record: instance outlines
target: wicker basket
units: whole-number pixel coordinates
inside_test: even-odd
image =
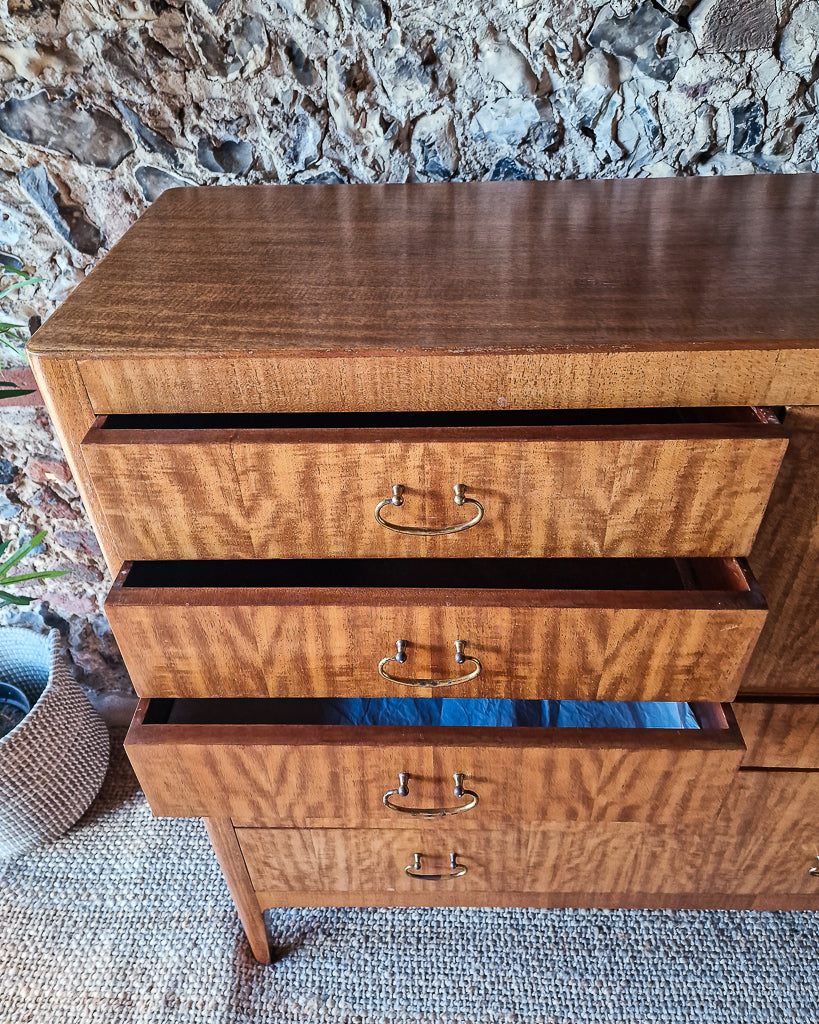
[[[0,859],[26,852],[61,835],[82,816],[99,791],[108,766],[109,746],[107,728],[72,676],[59,648],[59,633],[53,629],[46,637],[17,627],[0,627],[0,678],[25,692],[32,709],[19,725],[0,740]]]

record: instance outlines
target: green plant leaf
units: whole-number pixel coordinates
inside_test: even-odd
[[[37,283],[39,283],[44,279],[38,278],[29,278],[25,280],[18,281],[9,286],[2,291],[0,291],[0,299],[4,298],[14,291],[20,288]]]
[[[68,574],[69,570],[49,570],[45,571],[36,571],[29,573],[11,577],[5,576],[0,577],[4,586],[10,585],[36,579],[54,578]]]
[[[11,382],[0,381],[0,400],[19,397],[35,393],[30,389],[21,389]]]
[[[27,555],[42,542],[46,535],[46,531],[41,531],[24,544],[9,558],[0,564],[0,579],[1,581],[9,569]]]
[[[12,567],[33,551],[46,536],[46,531],[41,531],[26,542],[0,565],[0,584],[7,586],[35,580],[49,579],[69,574],[70,570],[54,570],[34,571],[10,576],[9,571]],[[12,595],[5,591],[0,591],[0,603],[9,603],[17,605],[29,605],[33,598]],[[10,541],[0,542],[0,555],[4,554],[10,545]]]
[[[4,275],[9,274],[17,276],[27,280],[31,279],[32,274],[22,268],[18,268],[4,263],[0,265],[0,278]]]
[[[14,335],[8,336],[0,332],[0,343],[16,354],[21,354],[20,343],[24,343],[26,339],[20,336]],[[15,339],[16,343],[10,339],[10,337]]]

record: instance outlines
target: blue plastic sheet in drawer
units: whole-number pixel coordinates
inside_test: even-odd
[[[627,728],[698,729],[698,724],[688,704],[672,702],[622,702],[432,698],[389,698],[385,699],[326,699],[321,701],[321,723],[326,724],[353,725],[384,725],[547,727],[612,727]]]

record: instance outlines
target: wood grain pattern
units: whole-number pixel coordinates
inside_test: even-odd
[[[734,702],[733,709],[748,749],[742,765],[767,768],[819,769],[819,700],[803,701],[797,699],[786,702],[762,700]]]
[[[257,961],[263,964],[271,964],[271,953],[261,909],[253,888],[234,828],[229,818],[221,817],[204,818],[205,827],[237,910],[252,952]]]
[[[534,821],[702,821],[714,818],[745,750],[733,719],[719,730],[556,729],[466,728],[144,724],[149,702],[142,701],[125,742],[128,753],[154,814],[174,816],[230,815],[235,824],[415,828],[418,820],[383,806],[383,793],[397,787],[399,771],[410,772],[409,796],[400,802],[412,806],[448,806],[458,802],[453,796],[453,773],[462,772],[481,800],[471,811],[434,821],[430,826],[439,830],[514,825]]]
[[[535,823],[504,831],[451,829],[444,834],[433,828],[402,829],[237,829],[237,834],[261,905],[433,905],[564,906],[728,907],[766,909],[819,909],[819,879],[808,872],[819,863],[819,828],[815,813],[819,792],[819,772],[782,773],[741,771],[735,776],[720,814],[705,830],[678,823],[594,822]],[[468,870],[463,878],[438,882],[411,880],[403,870],[420,851],[424,870],[445,872],[451,851]]]
[[[80,443],[95,419],[87,393],[75,362],[68,359],[53,359],[33,355],[29,361],[52,420],[74,479],[112,577],[116,577],[123,561],[118,549],[115,536],[109,527],[102,504],[99,500]]]
[[[713,828],[708,831],[701,881],[703,889],[712,894],[765,893],[788,893],[810,895],[814,901],[812,909],[819,909],[819,877],[810,875],[809,868],[819,866],[819,826],[816,809],[819,805],[819,771],[773,771],[743,769],[736,776]]]
[[[126,357],[84,358],[79,365],[96,413],[197,413],[367,411],[644,407],[667,406],[809,405],[819,403],[819,351],[813,348],[753,348],[623,351],[490,353],[465,351],[456,355],[413,353],[402,349],[374,356],[358,354],[354,340],[345,354],[288,355],[187,355],[135,354]]]
[[[97,499],[103,508],[116,536],[119,551],[143,551],[146,558],[211,558],[231,552],[230,557],[254,558],[253,542],[247,527],[248,513],[243,503],[231,446],[226,444],[202,444],[185,448],[157,445],[141,445],[121,451],[114,446],[98,446],[84,442],[81,450],[90,470]]]
[[[722,556],[746,554],[756,535],[786,444],[771,428],[719,425],[695,431],[675,423],[637,429],[600,427],[596,438],[588,430],[509,428],[507,439],[492,439],[480,428],[436,430],[422,442],[392,440],[377,429],[357,431],[347,443],[336,440],[339,430],[317,430],[310,444],[297,440],[301,431],[207,431],[91,430],[81,447],[119,548],[130,559],[255,557],[259,558],[441,556]],[[459,482],[486,508],[483,521],[466,531],[438,538],[397,535],[376,523],[372,512],[398,482],[405,487],[404,505],[382,513],[390,523],[436,528],[470,520],[474,506],[456,507],[452,487]]]
[[[759,590],[641,591],[456,590],[400,588],[386,563],[384,587],[348,587],[341,573],[338,588],[145,588],[124,586],[128,572],[121,574],[105,606],[135,687],[141,696],[431,696],[435,690],[386,682],[377,672],[381,659],[395,653],[397,638],[408,641],[406,664],[389,664],[390,674],[401,678],[445,679],[466,673],[454,661],[454,640],[465,640],[465,653],[482,661],[478,678],[437,692],[446,696],[600,700],[732,700],[739,684],[739,675],[767,614]]]
[[[819,221],[819,178],[811,174],[729,178],[414,184],[358,187],[223,187],[167,191],[35,335],[32,349],[45,353],[131,354],[162,351],[227,353],[280,351],[330,353],[401,348],[408,351],[671,349],[707,345],[722,349],[812,347],[819,341],[819,313],[812,299]],[[151,317],[145,317],[145,295],[151,295]]]
[[[819,403],[819,308],[814,300],[819,231],[819,175],[660,181],[178,190],[165,193],[29,343],[34,368],[113,572],[125,556],[246,559],[317,554],[397,554],[739,554],[751,544],[784,444],[747,433],[561,437],[354,438],[302,438],[297,446],[249,436],[95,439],[79,448],[95,414],[128,413],[514,409]],[[819,770],[755,770],[754,766],[815,766],[814,712],[741,704],[749,754],[729,709],[699,709],[704,731],[357,728],[275,724],[153,724],[142,701],[127,741],[128,752],[157,814],[203,815],[256,956],[269,961],[261,907],[313,903],[817,908]],[[458,695],[619,697],[732,696],[765,612],[757,589],[713,581],[707,564],[674,599],[574,601],[461,590],[442,598],[392,585],[367,598],[333,589],[116,590],[110,605],[117,634],[143,693],[384,693],[361,676],[403,636],[411,642],[408,671],[425,675],[452,668],[451,642],[459,636],[487,667],[476,688]],[[781,613],[746,685],[757,692],[815,693],[818,488],[813,486],[818,414],[791,416],[792,451],[757,547],[760,571]],[[463,481],[488,506],[483,530],[406,549],[399,537],[373,534],[372,508],[397,481],[409,488],[403,514],[436,523],[452,515],[451,485]],[[384,808],[382,794],[398,785],[399,770],[410,773],[408,805],[452,804],[455,771],[481,796],[474,812],[422,823]],[[432,860],[455,850],[469,864],[468,887],[415,893],[402,868],[417,846]]]
[[[819,694],[819,629],[817,623],[819,604],[819,408],[788,409],[784,425],[789,438],[789,446],[751,557],[751,563],[764,589],[772,611],[742,682],[743,693]]]
[[[447,893],[456,905],[464,894],[481,893],[485,904],[497,893],[586,892],[591,888],[599,892],[691,892],[697,888],[701,840],[692,845],[689,837],[668,827],[622,822],[589,824],[568,822],[499,831],[449,829],[444,836],[432,829],[237,829],[237,834],[254,888],[263,893],[277,892],[286,898],[293,891],[352,893],[378,890],[381,900],[393,893],[413,895],[423,904],[427,896]],[[448,873],[451,851],[468,872],[454,880],[429,881],[412,878],[404,871],[416,852],[422,854],[421,870],[428,873]]]
[[[461,894],[456,905],[467,907],[491,907],[600,909],[699,910],[816,911],[818,902],[816,895],[783,893],[713,893],[701,890],[687,893],[660,893],[628,891],[609,893],[590,890],[582,892],[494,892],[489,899],[485,892]],[[427,893],[422,900],[415,894],[385,893],[381,890],[358,891],[349,893],[329,891],[320,894],[310,890],[293,890],[287,896],[276,890],[264,890],[257,893],[258,900],[265,908],[288,907],[381,907],[453,906],[452,895],[447,893]]]

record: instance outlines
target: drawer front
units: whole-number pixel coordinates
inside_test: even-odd
[[[153,559],[436,556],[445,557],[729,556],[747,554],[753,542],[786,445],[776,425],[756,423],[606,425],[580,428],[324,429],[108,429],[103,422],[88,433],[81,448],[107,521],[123,560]],[[484,516],[470,528],[428,537],[398,530],[447,531],[479,518],[478,501]],[[403,487],[400,507],[386,504],[375,518],[375,507],[392,496],[394,485]],[[464,484],[464,505],[455,504],[454,486]]]
[[[239,828],[236,835],[261,906],[328,904],[363,905],[677,906],[773,909],[819,909],[819,772],[738,772],[716,820],[659,824],[651,822],[540,822],[502,830],[366,829]],[[412,878],[406,868],[442,878]]]
[[[389,899],[391,893],[420,902],[469,902],[474,895],[486,905],[500,894],[576,895],[625,893],[680,893],[697,891],[701,840],[672,827],[620,822],[576,823],[546,824],[503,830],[451,830],[445,836],[430,829],[283,829],[239,828],[236,833],[254,887],[265,907],[291,900],[294,893],[308,893],[347,903],[359,898],[362,905]]]
[[[812,908],[819,909],[819,771],[771,771],[742,768],[731,787],[716,822],[710,830],[702,875],[703,887],[715,893],[800,894],[813,899]]]
[[[141,701],[126,741],[128,753],[154,814],[171,816],[231,816],[236,824],[416,828],[420,819],[406,808],[437,809],[473,805],[457,813],[422,819],[433,830],[514,825],[534,821],[653,821],[669,823],[714,818],[745,750],[734,721],[716,705],[699,706],[702,730],[594,728],[481,728],[336,726],[297,724],[257,724],[263,714],[277,718],[278,702],[250,702],[243,719],[194,724],[190,716],[221,714],[220,702],[155,702]],[[464,795],[455,795],[454,773],[463,773]],[[402,793],[400,773],[408,773]]]
[[[781,347],[762,342],[754,349],[729,340],[725,345],[681,348],[658,340],[656,318],[647,315],[652,348],[619,348],[635,327],[634,305],[628,302],[629,325],[616,340],[583,312],[587,351],[552,350],[547,343],[532,350],[532,338],[543,333],[541,318],[521,342],[524,351],[469,351],[477,332],[460,324],[453,350],[407,351],[404,321],[398,351],[383,336],[383,312],[378,313],[379,353],[361,352],[360,305],[355,309],[355,325],[345,336],[345,348],[334,354],[323,348],[318,355],[296,351],[230,352],[224,345],[224,301],[204,327],[205,344],[216,345],[215,353],[190,351],[193,317],[184,318],[184,344],[163,351],[168,332],[163,327],[160,344],[150,354],[143,348],[123,354],[95,342],[92,355],[69,349],[70,358],[78,354],[84,388],[96,412],[113,414],[198,413],[323,412],[330,407],[350,411],[471,409],[486,401],[512,409],[579,408],[714,404],[814,405],[819,399],[819,353],[815,347]],[[484,320],[481,327],[493,331],[492,343],[509,346],[507,325]],[[723,288],[714,285],[720,304],[714,320],[730,327],[734,339],[737,323],[725,316]],[[783,329],[781,292],[769,303],[777,318],[770,337],[780,336]],[[663,269],[662,308],[667,314],[669,293],[668,274]],[[311,317],[309,335],[323,314],[327,288],[321,283],[320,317]],[[72,340],[87,336],[88,309],[84,309],[81,332],[71,331]],[[260,342],[269,344],[269,327],[259,321]],[[107,316],[99,336],[106,341],[110,338],[111,320]],[[145,336],[144,311],[132,336]],[[780,263],[770,278],[780,285],[784,277]],[[168,313],[172,329],[181,323],[175,308]],[[38,357],[39,337],[29,344],[29,356]],[[737,289],[747,300],[749,286],[745,278]],[[424,324],[422,346],[429,344],[429,327]],[[679,325],[675,321],[663,333],[673,336]],[[544,277],[544,261],[537,259],[537,274]],[[239,258],[244,270],[248,259],[244,249]],[[218,318],[220,333],[215,338],[212,324]],[[681,307],[680,317],[690,316],[690,307]],[[698,281],[704,272],[700,262],[695,272]],[[245,334],[249,320],[245,315],[240,333]],[[224,286],[234,296],[235,280]],[[669,267],[680,253],[675,244]],[[58,354],[44,347],[42,356]]]
[[[177,566],[158,563],[125,568],[107,601],[106,610],[138,694],[153,697],[428,696],[618,700],[731,700],[736,694],[740,673],[766,618],[764,602],[751,576],[736,561],[706,560],[702,563],[636,566],[601,560],[566,565],[527,559],[516,569],[507,561],[423,561],[418,565],[328,562],[254,564],[253,572],[242,563]],[[214,579],[237,582],[242,578],[280,585],[218,588],[205,585]],[[482,578],[510,589],[459,588],[457,584],[479,582]],[[345,587],[345,583],[384,578],[384,587]],[[403,663],[393,660],[399,639],[405,642]],[[183,576],[188,587],[155,586]],[[541,583],[567,587],[574,581],[574,589],[536,590]],[[428,682],[464,680],[435,690]],[[463,664],[456,663],[457,640],[463,641]],[[427,586],[396,587],[402,578]],[[311,573],[319,585],[299,587]],[[658,589],[611,590],[618,585]],[[595,583],[609,590],[582,590]]]
[[[743,761],[743,766],[764,768],[819,769],[819,699],[801,700],[797,699],[787,700],[742,699],[734,703],[733,708],[748,750]]]
[[[788,409],[784,423],[789,441],[787,452],[752,552],[751,563],[770,601],[772,612],[743,681],[743,692],[800,696],[819,695],[819,631],[816,627],[819,600],[819,407]]]

